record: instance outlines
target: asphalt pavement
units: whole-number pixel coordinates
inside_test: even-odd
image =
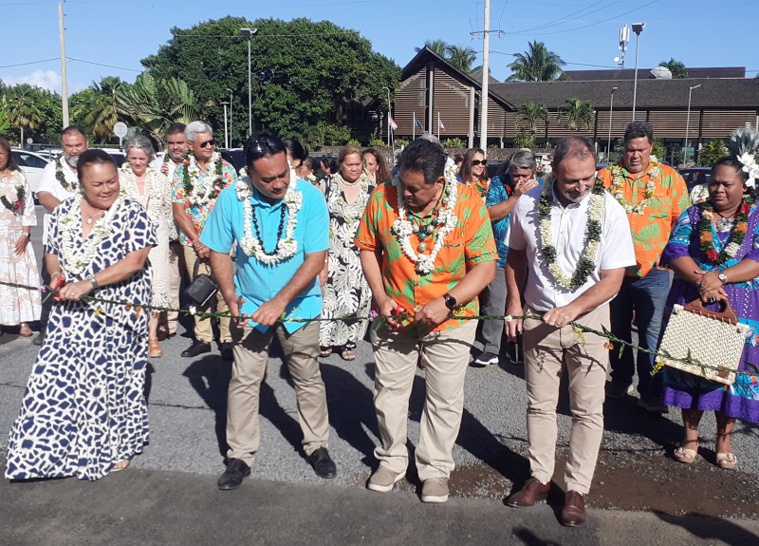
[[[127,470],[90,484],[73,479],[25,483],[0,483],[0,544],[258,544],[476,544],[759,544],[759,514],[757,482],[759,471],[759,427],[739,422],[733,443],[741,470],[731,473],[716,468],[710,461],[715,432],[713,418],[705,418],[702,430],[703,457],[693,465],[682,465],[667,458],[683,432],[678,412],[656,418],[637,408],[634,397],[607,403],[605,436],[593,490],[588,498],[589,524],[583,529],[565,529],[559,523],[562,458],[566,455],[570,419],[566,391],[560,400],[557,485],[553,501],[525,511],[506,508],[503,497],[528,477],[525,390],[522,368],[504,356],[499,364],[467,372],[464,418],[454,452],[457,468],[451,479],[451,500],[444,506],[423,505],[417,497],[418,482],[412,465],[408,476],[393,493],[379,494],[365,490],[364,483],[376,465],[372,452],[379,439],[372,405],[373,361],[369,343],[359,343],[356,361],[344,362],[336,354],[322,360],[322,372],[327,388],[331,428],[330,451],[339,468],[336,480],[319,480],[302,455],[294,394],[287,369],[273,346],[268,377],[261,390],[262,445],[249,478],[238,491],[219,492],[214,484],[223,467],[226,392],[232,367],[215,352],[190,360],[178,356],[191,342],[180,325],[180,335],[162,343],[164,357],[151,360],[148,378],[150,442]],[[7,335],[0,337],[0,454],[6,451],[8,431],[19,409],[26,381],[37,352],[30,339]],[[409,410],[409,448],[417,442],[424,397],[423,371],[418,372]]]

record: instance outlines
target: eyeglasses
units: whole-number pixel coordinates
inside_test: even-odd
[[[216,145],[216,141],[213,139],[211,139],[198,144],[200,148],[205,148],[210,145],[210,146],[214,146]]]
[[[482,159],[484,160],[473,160],[472,162],[472,166],[476,166],[483,165],[483,166],[487,165],[487,159]]]

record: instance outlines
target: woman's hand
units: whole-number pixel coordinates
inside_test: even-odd
[[[701,274],[700,278],[696,283],[700,295],[707,293],[712,293],[717,291],[723,287],[723,282],[719,279],[717,270],[713,270]]]
[[[90,293],[93,289],[92,284],[89,280],[85,280],[63,285],[58,292],[58,301],[79,301],[81,297]]]
[[[29,242],[29,238],[26,234],[22,234],[15,244],[14,249],[16,255],[19,256],[23,255]]]

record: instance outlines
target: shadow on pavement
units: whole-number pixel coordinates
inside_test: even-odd
[[[655,511],[656,516],[662,521],[674,526],[683,528],[702,540],[708,540],[711,545],[715,539],[731,546],[742,546],[759,542],[759,536],[747,530],[728,519],[719,518],[710,516],[696,517],[692,514],[681,516],[672,515]]]

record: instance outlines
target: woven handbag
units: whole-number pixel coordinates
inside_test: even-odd
[[[738,368],[745,343],[749,326],[738,322],[737,316],[727,300],[723,300],[724,310],[720,312],[710,311],[703,307],[701,300],[696,300],[684,306],[680,305],[674,306],[658,352],[668,354],[675,358],[686,359],[689,354],[694,361],[718,369],[704,368],[699,365],[670,360],[662,357],[657,357],[657,361],[673,368],[704,377],[709,380],[728,385],[735,381],[735,372]]]

